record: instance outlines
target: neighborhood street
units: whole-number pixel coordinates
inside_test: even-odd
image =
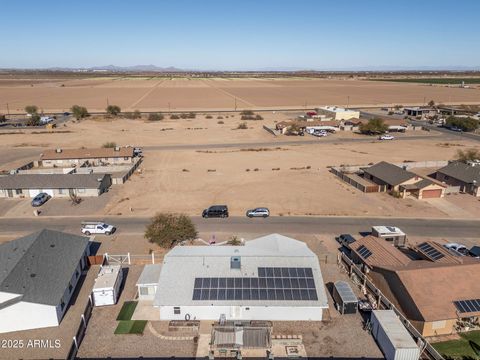
[[[251,219],[244,217],[231,217],[227,219],[203,219],[199,217],[191,217],[200,232],[210,232],[252,233],[256,234],[265,233],[326,234],[331,234],[369,232],[372,225],[390,225],[399,227],[409,235],[414,236],[457,238],[476,238],[480,232],[480,221],[474,220],[395,218],[347,217],[283,217],[275,216],[265,219]],[[80,222],[86,220],[102,220],[117,227],[119,233],[137,234],[142,235],[150,217],[128,217],[116,216],[100,218],[66,217],[43,217],[25,219],[19,218],[0,218],[0,234],[8,234],[13,236],[19,233],[27,233],[46,228],[72,232],[80,232]]]

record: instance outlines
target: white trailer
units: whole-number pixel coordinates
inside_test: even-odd
[[[416,343],[393,310],[373,310],[371,316],[372,334],[387,360],[418,360],[420,356],[420,350]]]
[[[108,265],[104,266],[101,266],[100,270],[95,282],[92,293],[95,306],[99,306],[112,305],[116,304],[119,296],[120,288],[123,278],[122,269],[120,265]]]

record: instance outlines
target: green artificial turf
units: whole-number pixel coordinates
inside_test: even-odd
[[[480,359],[480,331],[470,331],[472,332],[460,333],[461,338],[457,340],[453,340],[449,341],[434,343],[432,345],[442,356],[450,358],[461,359]]]
[[[123,321],[119,321],[117,328],[115,330],[114,334],[143,334],[144,329],[146,325],[147,321],[143,320],[121,320]]]
[[[137,302],[133,301],[128,301],[123,304],[122,308],[119,313],[116,320],[121,321],[130,320],[132,316],[137,305]]]

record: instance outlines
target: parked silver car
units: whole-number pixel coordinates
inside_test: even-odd
[[[250,218],[255,217],[261,217],[265,218],[269,216],[270,214],[269,209],[267,208],[257,208],[248,210],[247,209],[246,216]]]

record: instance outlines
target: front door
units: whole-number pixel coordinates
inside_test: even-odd
[[[7,192],[7,197],[13,197],[13,190],[12,189],[8,189]]]

